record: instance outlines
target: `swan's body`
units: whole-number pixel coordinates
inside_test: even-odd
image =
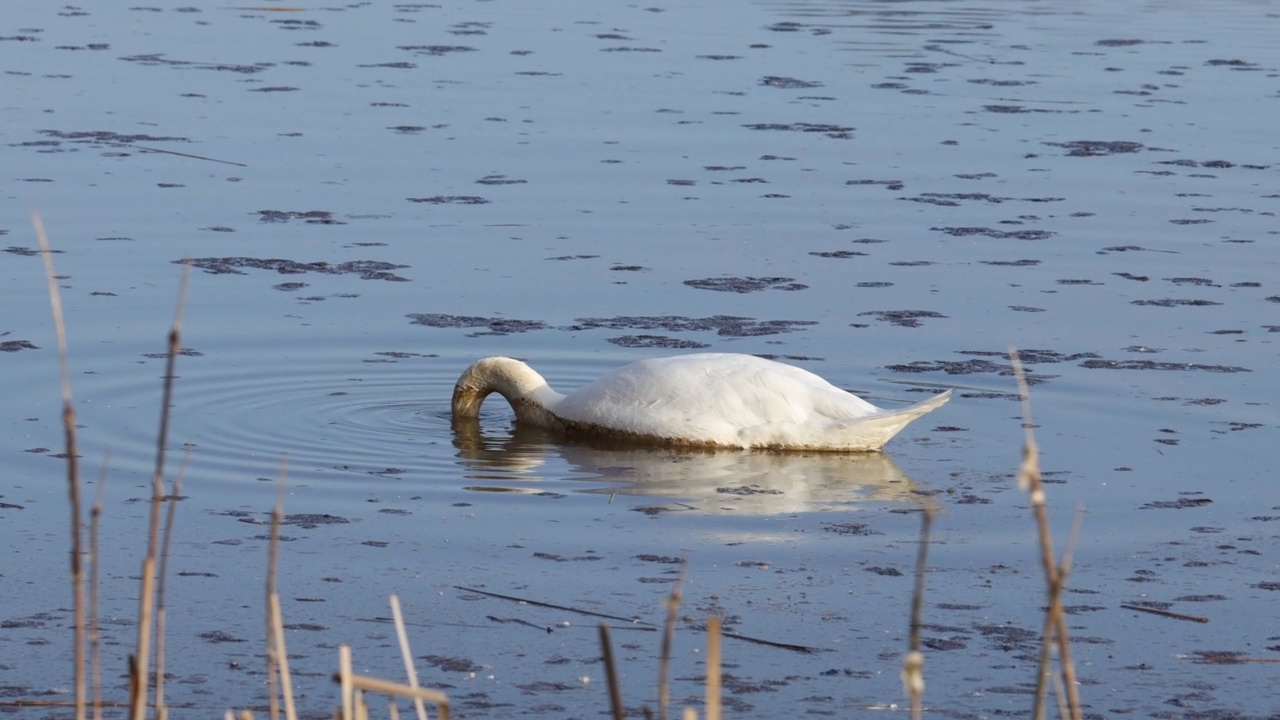
[[[845,451],[871,451],[878,450],[912,420],[948,402],[950,390],[897,411],[881,409],[800,368],[749,355],[705,353],[644,360],[619,368],[565,396],[555,391],[528,365],[512,358],[492,357],[477,361],[460,376],[451,399],[454,420],[475,419],[485,397],[496,391],[511,404],[518,421],[574,435],[589,435],[675,446]]]

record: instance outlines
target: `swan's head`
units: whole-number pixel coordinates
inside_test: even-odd
[[[452,414],[455,420],[477,418],[484,399],[493,392],[499,393],[510,403],[518,419],[541,422],[543,416],[549,414],[549,406],[561,397],[550,389],[544,378],[525,363],[509,357],[489,357],[477,361],[466,369],[456,383],[452,398]]]

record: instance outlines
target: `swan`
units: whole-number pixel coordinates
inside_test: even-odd
[[[615,370],[565,396],[551,388],[541,375],[523,362],[509,357],[486,357],[470,365],[457,380],[451,401],[454,423],[476,420],[485,397],[496,391],[510,403],[517,421],[575,436],[590,436],[666,446],[784,450],[877,451],[912,420],[948,402],[951,389],[914,405],[892,411],[879,408],[805,370],[748,354],[702,353],[641,360]]]

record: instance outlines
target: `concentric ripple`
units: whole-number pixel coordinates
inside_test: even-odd
[[[190,448],[188,482],[212,483],[232,495],[254,483],[276,480],[286,460],[291,487],[306,486],[351,497],[363,492],[423,492],[449,478],[451,488],[463,484],[468,460],[459,457],[449,420],[449,398],[459,369],[466,361],[403,353],[368,353],[360,357],[348,350],[329,352],[309,346],[304,355],[282,355],[264,362],[265,352],[242,349],[232,353],[179,358],[174,388],[168,446],[171,459],[179,462],[184,449]],[[110,447],[112,471],[149,475],[153,463],[164,359],[149,359],[145,362],[157,372],[106,373],[92,384],[93,413],[85,419],[83,454],[91,458]],[[535,457],[549,452],[546,444],[525,442],[514,451],[527,467],[543,464]],[[507,423],[499,403],[486,407],[486,423],[496,428]],[[506,472],[489,467],[485,472],[496,479],[520,479],[518,466]]]

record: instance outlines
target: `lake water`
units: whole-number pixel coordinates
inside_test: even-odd
[[[447,690],[460,717],[594,717],[608,711],[594,617],[478,591],[659,624],[682,558],[689,559],[671,688],[679,706],[699,702],[704,618],[719,613],[734,633],[814,651],[729,639],[727,705],[734,716],[845,715],[904,702],[899,680],[921,508],[939,507],[925,609],[927,706],[963,718],[1028,713],[1044,596],[1030,508],[1013,481],[1022,433],[1007,348],[1025,350],[1058,548],[1079,505],[1086,509],[1067,598],[1084,703],[1093,716],[1266,717],[1280,708],[1270,663],[1280,659],[1276,401],[1280,298],[1277,8],[1266,3],[697,2],[668,6],[562,2],[357,3],[320,7],[159,4],[103,8],[20,1],[0,17],[0,281],[0,454],[1,684],[6,698],[68,700],[71,682],[67,523],[56,348],[40,254],[26,213],[36,208],[50,231],[65,310],[86,495],[97,492],[104,461],[104,664],[108,699],[123,699],[169,326],[186,257],[192,260],[170,434],[172,469],[189,449],[169,577],[169,700],[191,718],[266,702],[261,633],[266,526],[282,461],[289,463],[281,587],[300,704],[314,718],[331,713],[337,644],[353,644],[358,672],[401,677],[386,595],[400,593],[424,683]],[[954,386],[954,399],[871,457],[617,450],[565,443],[512,427],[508,410],[491,398],[477,434],[455,435],[447,417],[452,381],[476,357],[521,356],[563,391],[631,360],[701,348],[776,356],[890,408]],[[628,709],[653,705],[660,637],[648,625],[614,624]],[[1135,602],[1209,619],[1195,624],[1122,608]],[[32,718],[62,711],[5,709]]]

